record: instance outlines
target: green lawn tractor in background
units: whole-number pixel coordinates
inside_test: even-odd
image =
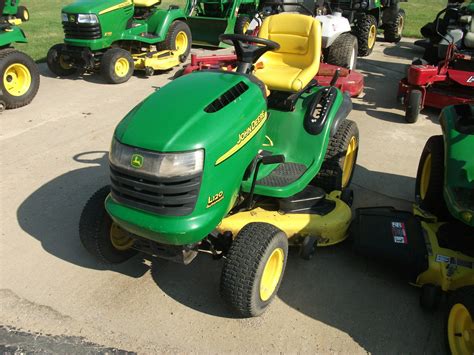
[[[199,252],[211,253],[215,258],[225,257],[220,286],[222,296],[241,317],[257,316],[263,312],[276,294],[282,279],[288,255],[288,243],[299,246],[302,258],[311,258],[316,246],[328,246],[341,242],[346,238],[351,219],[351,192],[347,189],[355,167],[359,143],[357,125],[346,118],[352,108],[351,99],[332,86],[322,87],[312,80],[318,71],[321,46],[320,22],[309,16],[285,13],[265,18],[258,37],[232,34],[221,35],[220,39],[234,43],[238,61],[237,71],[210,70],[194,72],[176,79],[140,103],[120,122],[115,131],[109,157],[111,184],[95,193],[85,206],[81,216],[79,232],[82,243],[90,253],[107,263],[123,262],[139,251],[188,265]],[[187,100],[185,105],[176,105],[180,97]],[[256,61],[264,63],[259,69],[254,71]]]
[[[218,39],[220,34],[245,34],[253,17],[258,11],[260,0],[192,0],[190,12],[193,14],[187,18],[193,35],[193,44],[202,46],[221,47],[229,47]]]
[[[349,19],[353,29],[353,33],[358,39],[358,52],[359,56],[369,56],[375,45],[377,34],[377,29],[383,29],[384,33],[384,39],[389,42],[397,43],[401,40],[405,19],[405,13],[403,9],[400,9],[399,3],[408,1],[406,0],[329,0],[333,9],[338,9],[342,10],[344,16]]]
[[[474,145],[474,105],[464,105],[447,106],[441,113],[440,119],[443,135],[433,136],[427,141],[420,159],[416,180],[416,202],[413,213],[383,207],[358,209],[352,231],[354,236],[355,250],[361,254],[388,262],[391,268],[404,272],[413,284],[421,288],[420,303],[424,309],[433,310],[439,306],[444,295],[448,295],[448,305],[446,315],[446,336],[451,353],[457,355],[474,354]]]
[[[0,106],[0,110],[17,108],[29,104],[34,98],[38,92],[40,81],[39,71],[33,59],[24,53],[16,50],[12,47],[12,43],[26,43],[27,41],[24,32],[17,26],[24,21],[29,21],[29,14],[27,9],[23,6],[19,6],[19,0],[0,0]]]
[[[163,8],[160,0],[106,0],[102,1],[90,0],[79,0],[63,8],[61,16],[65,35],[64,43],[55,45],[48,51],[47,60],[49,69],[58,76],[66,76],[74,74],[79,70],[83,70],[91,72],[99,71],[108,83],[116,84],[126,82],[132,75],[135,69],[143,71],[147,77],[157,71],[169,69],[185,61],[189,54],[191,46],[191,32],[186,22],[185,9],[173,5]]]

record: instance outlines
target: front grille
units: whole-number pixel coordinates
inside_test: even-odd
[[[194,210],[198,195],[201,182],[201,173],[191,176],[186,177],[162,178],[146,176],[137,172],[120,169],[111,165],[111,189],[112,197],[118,202],[132,207],[162,215],[179,216],[189,215]]]
[[[85,24],[73,22],[63,22],[63,27],[66,39],[80,39],[89,40],[100,39],[102,36],[101,32],[101,28],[99,24]]]

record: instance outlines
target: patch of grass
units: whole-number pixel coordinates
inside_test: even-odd
[[[412,37],[419,38],[421,37],[420,30],[426,23],[431,22],[435,19],[437,13],[447,6],[447,0],[409,0],[405,3],[401,3],[401,7],[405,10],[406,14],[406,21],[404,30],[403,35],[406,37]]]

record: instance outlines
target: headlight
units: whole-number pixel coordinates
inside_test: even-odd
[[[202,172],[204,159],[204,153],[203,149],[179,153],[160,153],[148,151],[128,146],[120,143],[115,139],[113,139],[109,159],[112,165],[120,168],[142,173],[147,175],[166,178],[186,176],[194,175]]]
[[[68,15],[65,13],[61,13],[61,18],[62,22],[68,22]]]
[[[94,14],[79,14],[77,17],[77,21],[78,23],[91,24],[96,24],[100,21],[98,21],[98,17]]]

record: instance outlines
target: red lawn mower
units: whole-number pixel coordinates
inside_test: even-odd
[[[455,44],[454,38],[449,34],[442,35],[436,26],[436,30],[441,37],[450,38],[450,43],[447,48],[445,58],[437,65],[430,65],[422,59],[416,59],[409,68],[407,77],[401,80],[399,84],[398,97],[404,104],[406,112],[405,119],[408,123],[416,123],[420,112],[425,106],[441,109],[449,105],[474,103],[474,59],[473,52],[470,47],[464,50],[459,50]],[[440,15],[446,11],[446,9],[438,14],[434,23],[438,24]],[[474,29],[474,22],[468,28],[467,36],[472,32],[468,29]],[[474,21],[473,15],[469,21]]]

